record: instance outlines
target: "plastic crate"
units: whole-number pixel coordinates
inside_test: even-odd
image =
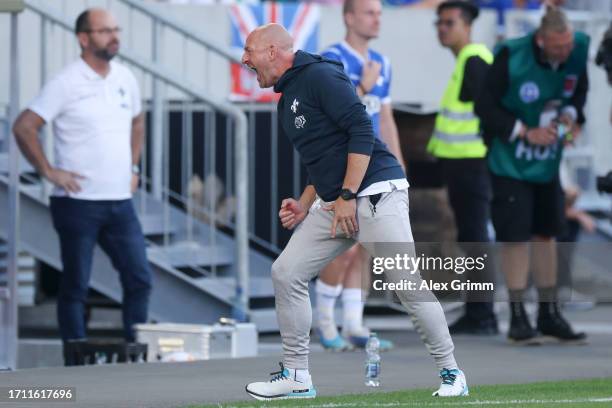
[[[255,325],[251,323],[240,323],[233,325],[223,325],[219,324],[209,325],[179,324],[171,323],[161,323],[157,324],[139,324],[135,326],[137,341],[148,345],[147,361],[182,361],[203,360],[222,358],[252,357],[257,355],[257,333]],[[172,356],[177,356],[177,359],[173,360]]]

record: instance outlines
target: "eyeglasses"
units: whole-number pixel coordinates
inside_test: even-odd
[[[440,20],[442,19],[435,21],[434,25],[437,27],[444,26],[449,27],[447,28],[452,28],[455,23],[455,21],[453,20]]]
[[[93,30],[87,30],[83,32],[92,33],[96,33],[106,35],[117,34],[121,32],[123,30],[119,27],[114,27],[116,28],[105,28]]]

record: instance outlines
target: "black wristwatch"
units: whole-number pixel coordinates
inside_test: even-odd
[[[354,199],[357,198],[357,194],[353,192],[349,189],[342,189],[340,195],[341,198],[346,201],[349,201]]]

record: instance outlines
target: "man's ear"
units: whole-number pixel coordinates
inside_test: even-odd
[[[77,34],[77,39],[82,50],[83,49],[87,47],[89,39],[88,38],[87,33],[84,33],[82,32]]]
[[[271,61],[275,59],[278,51],[276,46],[272,45],[270,45],[267,51],[268,53],[269,60]]]
[[[345,25],[347,28],[352,26],[354,21],[353,17],[354,17],[352,12],[349,12],[343,15]]]

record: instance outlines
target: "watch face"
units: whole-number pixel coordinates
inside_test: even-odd
[[[341,191],[341,197],[345,200],[350,200],[354,198],[354,193],[347,189],[345,189]]]

